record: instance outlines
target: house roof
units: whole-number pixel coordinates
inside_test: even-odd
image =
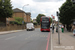
[[[13,9],[13,12],[19,12],[26,13],[24,11],[19,9],[20,8],[17,8]]]
[[[30,12],[26,12],[27,15],[31,15],[31,13]]]
[[[31,15],[31,13],[29,12],[23,12],[25,11],[18,9],[20,8],[16,8],[12,10],[14,11],[12,12],[18,12],[25,13],[27,15]]]

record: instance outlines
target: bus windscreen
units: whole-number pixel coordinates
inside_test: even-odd
[[[51,26],[49,26],[50,22],[49,24],[49,18],[42,18],[41,27],[41,28],[46,29],[47,29]]]

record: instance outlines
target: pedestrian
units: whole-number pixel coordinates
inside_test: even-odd
[[[54,26],[53,24],[52,33],[54,33]]]
[[[64,26],[62,24],[61,28],[63,34],[64,31]]]
[[[58,23],[56,26],[56,32],[58,32]]]
[[[70,24],[69,29],[70,33],[71,32],[72,26]]]
[[[72,27],[72,30],[75,37],[75,23]]]

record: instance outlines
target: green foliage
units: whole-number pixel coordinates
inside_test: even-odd
[[[32,20],[32,18],[30,17],[31,22]]]
[[[4,2],[1,1],[3,0],[0,0],[0,17],[3,18],[7,18],[5,17],[9,18],[7,17],[12,17],[13,12],[12,7],[10,0],[4,0]]]
[[[52,18],[50,16],[50,20],[52,24]]]
[[[37,22],[32,23],[35,25],[37,25]]]
[[[40,20],[42,16],[46,16],[43,14],[38,14],[38,16],[36,18],[37,23],[40,24]]]
[[[10,24],[15,24],[15,21],[10,21]]]
[[[14,21],[10,21],[10,24],[13,24],[22,25],[22,23]],[[25,25],[25,22],[24,23]]]
[[[33,20],[30,21],[33,23]]]
[[[30,19],[33,24],[33,21],[31,17]]]
[[[74,18],[75,20],[75,5],[73,4],[72,4],[71,0],[66,0],[66,1],[59,9],[60,13],[59,14],[60,17],[59,18],[61,23],[63,24],[70,25],[73,21]]]
[[[15,22],[19,23],[17,24],[22,24],[23,18],[21,17],[15,17]]]

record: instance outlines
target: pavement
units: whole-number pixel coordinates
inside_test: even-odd
[[[2,31],[1,30],[0,35],[3,34],[14,33],[15,32],[24,31],[22,30],[12,30],[10,31]],[[25,30],[25,29],[24,28],[24,30]]]
[[[55,31],[53,35],[52,33],[52,50],[75,50],[75,35],[74,37],[72,32],[66,32],[66,30],[63,34],[61,31],[61,29],[59,29],[60,31],[60,43],[59,45],[58,38],[58,33],[56,32]]]

